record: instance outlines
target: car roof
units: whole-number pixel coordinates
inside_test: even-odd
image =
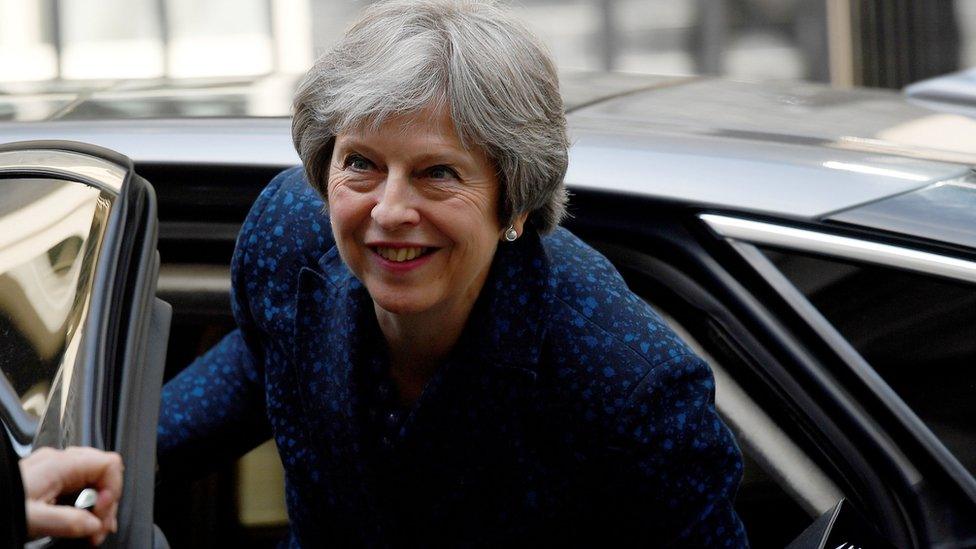
[[[620,191],[752,212],[813,218],[964,176],[976,162],[976,143],[964,139],[936,146],[913,141],[913,132],[955,131],[957,135],[976,135],[976,120],[935,112],[908,103],[897,93],[874,90],[835,90],[824,85],[790,82],[756,84],[714,79],[697,79],[646,91],[618,96],[569,113],[574,145],[567,182],[578,187]]]
[[[290,115],[292,96],[301,76],[292,74],[274,74],[256,78],[165,79],[86,81],[81,82],[59,81],[36,83],[0,83],[0,121],[27,122],[62,120],[114,120],[176,118],[199,118],[286,117]],[[561,92],[566,110],[570,110],[618,95],[685,82],[689,77],[603,72],[571,71],[560,76]]]
[[[162,79],[75,82],[61,81],[38,83],[0,83],[0,120],[18,122],[32,122],[62,120],[98,120],[211,118],[288,117],[291,104],[291,97],[300,76],[275,74],[258,78]]]
[[[630,194],[712,208],[799,219],[825,219],[895,197],[965,178],[976,164],[976,141],[959,137],[976,135],[976,120],[915,105],[896,92],[863,89],[839,90],[820,84],[789,82],[744,83],[718,79],[607,73],[570,73],[560,76],[572,143],[567,183],[571,189]],[[33,123],[20,120],[0,124],[0,141],[39,139],[69,139],[97,144],[126,154],[138,163],[287,166],[299,163],[290,139],[290,122],[286,117],[297,76],[273,76],[250,81],[218,81],[110,83],[90,90],[48,89],[0,96],[0,110],[18,101],[22,113],[29,99],[35,99]],[[845,215],[849,223],[858,215]]]

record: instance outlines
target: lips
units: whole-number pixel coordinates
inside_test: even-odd
[[[372,248],[375,253],[387,260],[400,263],[413,260],[423,255],[428,252],[429,248],[425,247],[400,247],[376,246]]]

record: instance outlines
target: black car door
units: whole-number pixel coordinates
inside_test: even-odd
[[[119,509],[119,532],[107,540],[104,546],[149,547],[166,543],[152,524],[155,457],[155,433],[170,314],[169,306],[155,297],[158,270],[156,202],[152,187],[134,173],[131,161],[111,151],[77,143],[46,141],[0,145],[0,371],[0,418],[17,451],[22,457],[38,446],[87,446],[119,452],[125,463],[124,490]]]

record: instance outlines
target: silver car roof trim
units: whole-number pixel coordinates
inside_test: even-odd
[[[116,195],[120,192],[127,173],[125,169],[108,161],[81,153],[52,149],[29,149],[23,150],[0,152],[0,174],[24,171],[28,170],[46,175],[66,177],[75,180],[82,180],[102,190],[109,191]]]
[[[839,257],[936,275],[976,284],[976,262],[885,244],[802,229],[714,214],[700,214],[700,218],[714,231],[724,237],[762,244]]]

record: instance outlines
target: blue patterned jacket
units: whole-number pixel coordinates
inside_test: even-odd
[[[397,546],[626,545],[704,547],[746,547],[745,531],[731,504],[742,472],[740,450],[715,412],[713,379],[707,366],[632,292],[607,260],[564,229],[541,238],[528,233],[514,243],[500,243],[488,279],[456,348],[432,379],[401,430],[392,457],[378,458],[364,439],[356,371],[371,352],[362,335],[376,322],[366,290],[340,261],[321,202],[298,168],[283,172],[261,193],[240,232],[232,266],[233,309],[238,328],[164,387],[159,432],[159,460],[161,473],[187,473],[231,459],[273,435],[284,466],[292,546]]]

